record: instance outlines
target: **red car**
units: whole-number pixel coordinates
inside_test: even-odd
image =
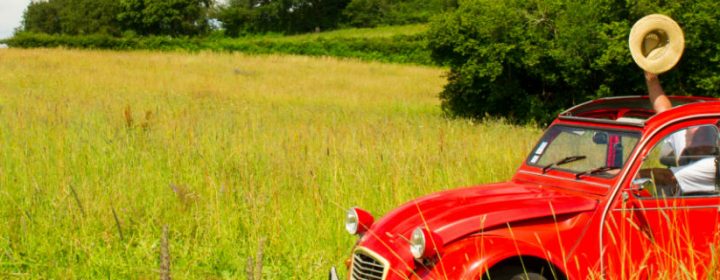
[[[408,202],[376,221],[370,213],[359,208],[349,209],[345,225],[347,230],[359,238],[348,261],[348,279],[392,280],[397,279],[584,279],[588,278],[635,279],[717,278],[720,270],[719,226],[720,206],[720,184],[718,180],[718,122],[720,118],[720,103],[715,99],[695,97],[671,97],[674,108],[656,115],[646,97],[619,97],[595,100],[577,106],[561,114],[552,124],[510,181],[440,192]],[[329,275],[332,280],[337,278],[334,267]]]

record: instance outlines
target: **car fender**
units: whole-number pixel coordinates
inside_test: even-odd
[[[529,243],[500,236],[474,235],[449,244],[442,257],[437,259],[435,264],[422,269],[423,265],[417,265],[420,267],[410,279],[478,279],[492,267],[503,261],[521,256],[542,259],[554,266],[556,275],[567,275],[561,254]]]

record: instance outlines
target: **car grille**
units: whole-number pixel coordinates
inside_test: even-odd
[[[361,252],[355,252],[353,259],[353,266],[351,276],[351,280],[382,280],[385,268],[383,264],[379,261],[372,257],[365,254]]]

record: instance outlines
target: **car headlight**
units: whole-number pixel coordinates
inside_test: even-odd
[[[441,238],[436,233],[429,231],[422,227],[417,227],[412,233],[410,239],[410,249],[411,253],[415,259],[420,259],[430,257],[436,254],[441,254],[443,246],[443,242]]]
[[[368,212],[362,209],[355,207],[348,210],[345,221],[345,227],[348,232],[353,235],[358,234],[362,234],[366,232],[374,222],[373,216]]]
[[[412,233],[410,241],[410,251],[414,258],[419,259],[423,256],[426,248],[426,240],[425,235],[422,228],[416,228]]]

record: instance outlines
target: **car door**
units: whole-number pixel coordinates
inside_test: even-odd
[[[604,226],[604,259],[606,275],[626,279],[648,279],[707,278],[708,274],[717,272],[718,246],[718,223],[720,199],[720,188],[717,177],[718,139],[717,119],[705,119],[673,125],[662,130],[646,144],[630,173],[622,185],[623,190],[612,206]]]

